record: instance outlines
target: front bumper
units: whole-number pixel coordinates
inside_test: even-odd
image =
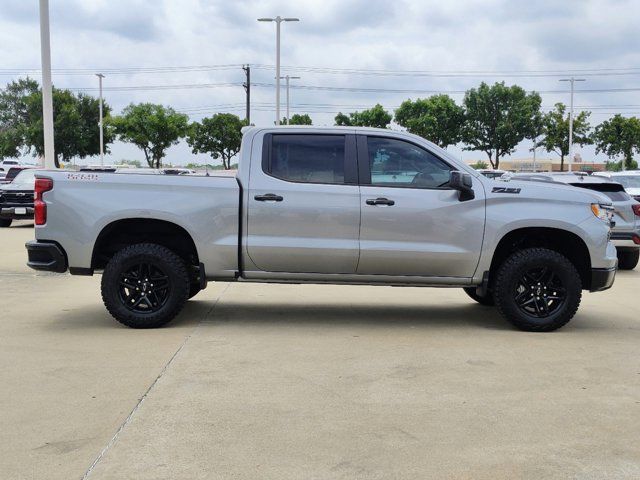
[[[59,273],[64,273],[67,269],[67,259],[63,248],[55,242],[32,240],[25,244],[28,255],[28,260],[27,265],[31,268],[37,270],[49,271]]]
[[[590,291],[595,292],[602,291],[611,288],[614,282],[615,276],[617,269],[617,264],[615,267],[606,269],[594,268],[591,272],[591,286]]]
[[[640,234],[637,232],[615,232],[615,231],[611,233],[611,241],[617,248],[621,247],[640,248]]]
[[[8,206],[3,204],[0,208],[0,218],[9,219],[32,219],[34,215],[34,210],[33,206],[16,205]]]

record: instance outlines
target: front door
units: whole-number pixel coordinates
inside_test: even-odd
[[[269,272],[314,273],[355,273],[358,259],[359,245],[360,199],[357,181],[354,135],[334,134],[273,134],[264,135],[262,165],[252,169],[249,182],[247,244],[249,258],[259,270]]]
[[[472,277],[479,260],[484,232],[485,210],[484,190],[474,178],[475,199],[460,202],[457,191],[447,188],[450,172],[454,167],[422,146],[412,142],[383,136],[358,136],[358,157],[360,165],[361,199],[361,213],[360,258],[357,273],[373,275],[441,277]]]

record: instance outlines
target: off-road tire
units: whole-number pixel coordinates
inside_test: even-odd
[[[0,219],[0,228],[5,228],[10,227],[12,223],[12,219],[8,219],[4,218],[5,219]]]
[[[637,265],[639,260],[640,254],[640,249],[633,250],[618,250],[617,254],[618,260],[618,268],[621,270],[630,270],[634,269]]]
[[[495,302],[499,312],[510,322],[519,329],[534,332],[546,332],[555,330],[563,326],[570,321],[575,314],[581,301],[582,285],[581,278],[575,266],[563,255],[555,251],[543,248],[530,248],[515,252],[504,261],[497,271],[493,290]],[[517,289],[526,273],[544,267],[555,274],[555,282],[559,282],[557,289],[564,289],[565,300],[554,306],[555,310],[547,316],[542,318],[528,314],[516,303]]]
[[[484,306],[495,306],[494,298],[490,292],[486,296],[481,296],[476,293],[477,287],[467,287],[463,289],[467,295],[478,303]]]
[[[142,243],[129,246],[117,252],[107,264],[102,275],[101,288],[103,301],[110,314],[119,322],[132,328],[156,328],[164,325],[178,315],[188,298],[190,287],[190,280],[184,260],[167,248],[156,244]],[[165,297],[164,304],[156,311],[142,313],[133,311],[126,306],[121,293],[121,277],[129,268],[140,263],[144,263],[157,267],[167,278],[169,287]]]

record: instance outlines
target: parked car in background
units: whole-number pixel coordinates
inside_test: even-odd
[[[591,175],[581,172],[568,172],[560,173],[542,172],[540,173],[515,173],[507,175],[503,178],[520,181],[539,181],[568,184],[577,187],[599,192],[610,198],[613,204],[615,214],[614,219],[615,224],[612,229],[611,238],[616,248],[619,261],[619,268],[623,270],[631,270],[637,266],[640,254],[640,204],[626,192],[622,185],[605,176]]]
[[[20,166],[20,162],[16,160],[4,160],[0,161],[0,173],[4,173],[6,175],[9,169],[13,167]]]
[[[483,169],[476,170],[483,175],[488,178],[495,179],[501,178],[503,174],[507,173],[508,172],[504,170],[484,169]]]
[[[34,216],[34,195],[35,173],[37,169],[21,169],[11,183],[0,186],[0,227],[9,227],[13,220],[22,219],[32,219]]]
[[[176,168],[173,167],[169,168],[165,168],[161,169],[162,174],[173,175],[187,175],[196,174],[196,171],[192,169],[182,168]]]
[[[18,174],[24,170],[31,169],[35,168],[34,167],[28,166],[16,166],[9,168],[4,178],[4,179],[0,182],[5,184],[7,183],[11,183]]]
[[[539,182],[501,182],[490,180],[424,138],[404,132],[370,128],[285,126],[268,128],[248,127],[244,132],[236,177],[218,171],[211,175],[143,175],[124,173],[71,174],[63,171],[39,171],[36,182],[35,240],[27,244],[29,264],[33,269],[87,275],[102,271],[102,298],[109,312],[120,322],[134,328],[158,327],[169,321],[211,280],[249,282],[354,284],[451,287],[462,288],[477,303],[497,306],[498,312],[519,328],[532,331],[551,331],[567,323],[576,314],[583,290],[600,291],[613,285],[618,259],[610,238],[612,200],[598,192]]]
[[[610,179],[622,185],[627,193],[632,196],[635,200],[640,201],[640,170],[632,170],[634,171],[612,172],[598,172],[593,175],[603,176]]]

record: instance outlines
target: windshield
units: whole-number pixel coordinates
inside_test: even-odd
[[[621,184],[626,188],[640,188],[640,175],[616,175],[611,177],[612,179]]]
[[[20,172],[15,178],[12,183],[15,185],[19,185],[24,186],[29,189],[33,189],[35,182],[35,170],[27,169]]]

